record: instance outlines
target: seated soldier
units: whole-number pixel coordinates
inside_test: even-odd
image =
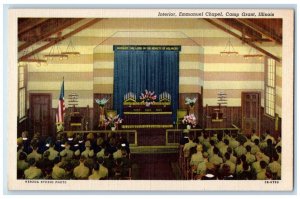
[[[248,146],[248,145],[252,147],[254,144],[251,139],[250,135],[247,136],[247,140],[243,145],[244,147]]]
[[[266,130],[266,133],[264,141],[268,141],[266,140],[271,139],[273,145],[276,144],[275,138],[272,136],[270,130]]]
[[[202,149],[202,145],[198,144],[196,148],[196,153],[195,153],[191,156],[190,165],[190,166],[195,167],[197,167],[198,164],[203,161]]]
[[[43,155],[42,159],[39,160],[36,164],[36,166],[42,170],[44,176],[46,176],[46,173],[51,173],[52,168],[54,164],[53,165],[53,161],[49,160],[50,151],[49,153],[49,151],[45,151]]]
[[[100,179],[104,179],[108,178],[108,169],[102,164],[104,164],[104,160],[101,156],[97,161],[99,165],[99,173]]]
[[[26,162],[27,157],[26,153],[22,152],[19,155],[19,159],[17,161],[17,178],[20,179],[18,178],[23,178],[24,171],[29,168],[29,164],[30,163]]]
[[[222,156],[223,158],[225,154],[226,153],[229,146],[229,140],[228,139],[224,139],[223,143],[224,143],[222,147],[220,148],[219,149]]]
[[[256,155],[256,160],[253,164],[252,162],[252,169],[255,174],[259,173],[261,171],[260,162],[261,160],[262,162],[262,158],[259,151]]]
[[[42,155],[38,153],[38,147],[37,143],[33,142],[31,146],[32,146],[33,151],[29,154],[28,153],[27,160],[29,160],[30,158],[34,158],[37,163],[42,157]]]
[[[210,147],[207,151],[210,159],[213,155],[215,153],[213,151],[215,147],[215,141],[214,140],[210,140]]]
[[[233,153],[232,148],[230,147],[227,148],[227,153],[231,154],[230,155],[230,161],[235,164],[236,164],[237,158]]]
[[[65,179],[66,173],[66,171],[60,166],[62,166],[62,162],[60,162],[60,158],[58,157],[56,157],[53,162],[54,162],[54,165],[52,169],[52,179]]]
[[[213,163],[217,168],[223,163],[223,160],[220,156],[218,148],[215,147],[213,151],[214,153],[214,154],[210,159],[209,157],[209,162]]]
[[[36,163],[35,158],[30,158],[28,161],[28,162],[30,166],[29,168],[24,171],[25,180],[26,179],[42,179],[42,173],[41,169],[40,169],[36,167]]]
[[[254,129],[252,130],[251,141],[254,142],[254,140],[258,139],[259,140],[260,140],[260,136],[259,138],[258,133],[256,133],[256,131]]]
[[[196,171],[197,175],[199,175],[201,179],[204,175],[206,175],[207,166],[208,160],[208,154],[209,153],[205,152],[203,154],[203,161],[202,161],[197,165],[197,169]]]
[[[60,156],[65,157],[65,160],[68,161],[72,159],[74,154],[75,153],[71,150],[70,149],[70,145],[67,141],[65,144],[65,149],[60,152]]]
[[[104,157],[104,153],[106,149],[105,144],[104,147],[103,146],[99,152],[98,152],[96,156],[97,158],[102,157]]]
[[[113,177],[115,175],[114,168],[116,165],[115,166],[115,161],[112,154],[108,154],[108,155],[103,157],[104,162],[103,165],[105,167],[108,169],[108,177]],[[105,154],[107,153],[105,150]]]
[[[276,147],[276,151],[279,157],[278,160],[278,161],[281,165],[281,146],[277,146],[279,147]]]
[[[235,175],[236,174],[238,177],[243,171],[243,160],[242,162],[241,158],[237,158],[236,167]]]
[[[256,159],[254,155],[252,154],[251,153],[251,146],[249,145],[246,146],[247,153],[245,154],[247,163],[250,165],[254,162],[256,161]]]
[[[86,158],[88,158],[89,154],[93,156],[94,155],[94,151],[95,150],[91,149],[91,142],[89,140],[85,142],[85,150],[80,154]]]
[[[93,166],[92,174],[87,178],[90,180],[100,180],[100,176],[101,177],[99,173],[99,164],[97,163],[96,162]]]
[[[265,155],[269,156],[267,157],[272,157],[272,155],[276,153],[276,150],[271,139],[267,139],[267,145],[266,149],[265,147],[263,151]]]
[[[259,141],[259,139],[255,139],[254,142],[254,144],[251,148],[251,154],[255,155],[257,152],[260,152]]]
[[[122,156],[122,150],[121,152],[122,146],[120,145],[117,146],[117,151],[113,153],[113,156],[115,160],[121,158]]]
[[[193,137],[191,134],[189,137],[189,142],[185,144],[183,148],[184,156],[185,158],[186,156],[186,158],[190,156],[190,150],[191,148],[196,146],[197,145],[194,141],[193,143]]]
[[[49,151],[49,155],[48,159],[51,161],[52,161],[57,157],[59,152],[54,149],[54,145],[51,141],[49,144],[49,149],[45,151]]]
[[[237,157],[241,157],[243,155],[247,153],[246,149],[243,145],[241,142],[239,146],[235,148],[235,152],[237,156]]]
[[[80,164],[76,167],[74,169],[73,174],[76,179],[87,179],[90,174],[90,170],[89,169],[85,164],[86,158],[83,156],[81,156],[80,159]]]
[[[262,160],[261,162],[260,160],[260,164],[261,170],[257,173],[256,178],[258,180],[265,180],[267,179],[266,172],[267,164],[266,162]]]
[[[209,133],[205,131],[203,135],[203,140],[201,144],[202,144],[204,149],[207,150],[211,147],[210,143],[210,139],[208,134]]]
[[[233,150],[234,149],[239,146],[239,142],[234,138],[231,138],[229,141],[229,148],[230,146]]]
[[[225,145],[223,141],[223,133],[218,133],[217,136],[218,141],[216,145],[215,145],[219,150]]]
[[[279,157],[278,154],[274,153],[276,154],[273,154],[272,158],[272,162],[268,165],[268,167],[273,177],[272,179],[280,179],[281,177],[281,165],[278,161]]]
[[[230,155],[228,152],[224,154],[225,160],[225,161],[223,165],[225,164],[229,166],[229,173],[233,175],[235,172],[235,167],[236,169],[235,163],[233,163],[230,159]]]

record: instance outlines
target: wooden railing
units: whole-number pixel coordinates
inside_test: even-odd
[[[104,135],[104,138],[107,139],[108,135],[111,134],[115,134],[119,136],[127,135],[126,136],[126,138],[130,145],[131,146],[137,146],[137,130],[113,130],[115,131],[107,130],[100,130],[98,131],[72,131],[72,133],[77,134],[87,134],[91,133],[96,134],[101,136]],[[61,133],[66,133],[71,131],[65,131]]]
[[[232,127],[228,128],[215,128],[197,129],[188,129],[190,130],[184,129],[166,129],[166,145],[179,145],[180,141],[180,140],[184,135],[185,133],[188,137],[188,135],[192,135],[195,139],[196,138],[200,136],[202,132],[208,132],[208,134],[210,137],[216,134],[223,133],[224,135],[226,131],[230,134],[228,135],[235,137],[239,134],[240,130],[238,127],[233,124],[232,123]]]

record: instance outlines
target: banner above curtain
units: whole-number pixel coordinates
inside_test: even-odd
[[[179,52],[181,48],[180,46],[114,46],[114,91],[113,95],[114,103],[114,108],[119,114],[123,115],[123,103],[124,95],[129,92],[133,92],[139,97],[141,93],[145,91],[145,89],[153,91],[158,95],[163,92],[167,92],[171,95],[171,99],[173,114],[173,120],[176,121],[176,113],[178,108],[179,92]]]
[[[115,45],[114,47],[113,45],[113,50],[116,51],[181,51],[181,46],[151,46],[153,45],[148,46],[144,46],[128,45]]]

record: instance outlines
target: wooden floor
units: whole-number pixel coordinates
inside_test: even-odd
[[[164,146],[165,144],[166,136],[165,129],[161,128],[150,128],[148,129],[138,129],[138,145],[141,146]]]
[[[176,180],[180,179],[179,169],[178,169],[176,165],[177,165],[178,155],[173,153],[169,153],[171,154],[133,154],[132,159],[133,159],[132,172],[132,180]]]

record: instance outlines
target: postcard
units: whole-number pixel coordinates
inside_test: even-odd
[[[8,95],[10,104],[8,132],[8,190],[94,190],[197,191],[292,191],[294,186],[294,133],[293,129],[294,71],[294,9],[9,9],[8,29],[9,49],[8,65],[9,91]]]

